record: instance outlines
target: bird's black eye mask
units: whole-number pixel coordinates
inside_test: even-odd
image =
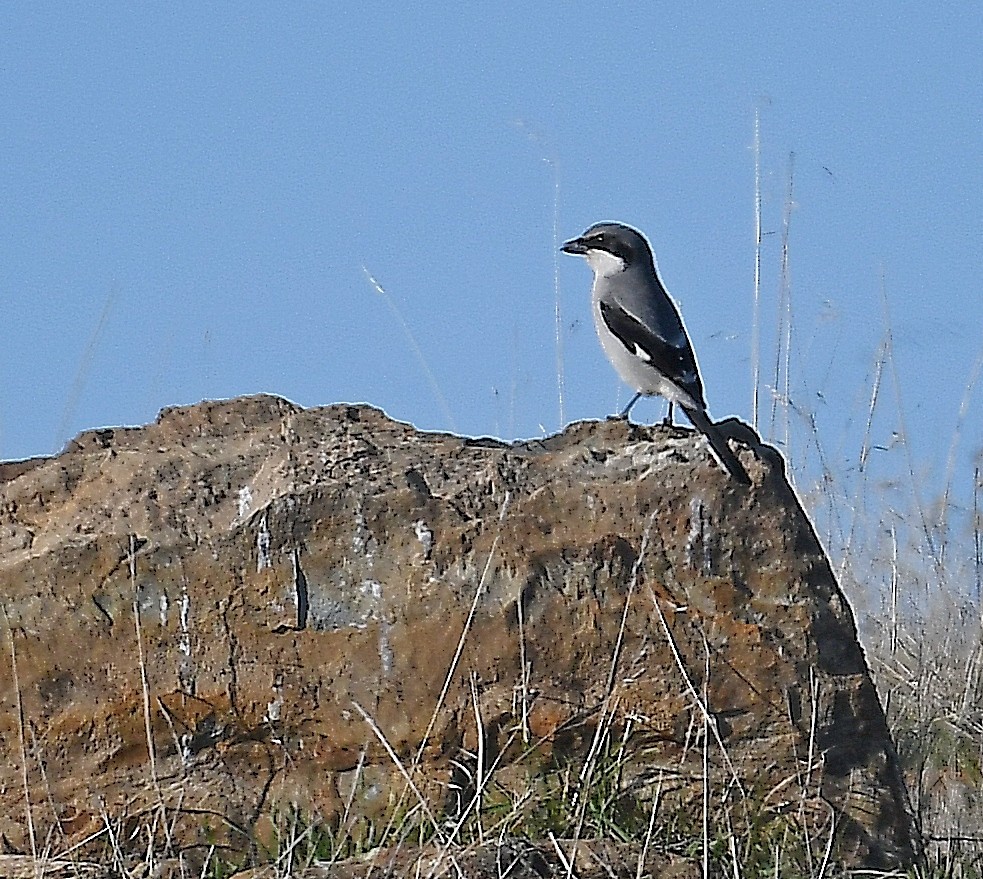
[[[622,242],[616,242],[609,233],[602,232],[591,234],[583,240],[589,246],[604,250],[623,260],[626,264],[631,262],[633,255],[630,247],[626,247]]]

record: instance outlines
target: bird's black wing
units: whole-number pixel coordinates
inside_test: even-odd
[[[698,403],[704,404],[703,388],[692,347],[683,327],[679,326],[677,340],[669,341],[617,304],[601,300],[599,304],[601,316],[608,328],[631,354],[646,362],[688,394]]]

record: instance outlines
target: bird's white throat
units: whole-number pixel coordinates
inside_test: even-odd
[[[607,251],[599,249],[590,249],[585,255],[585,259],[597,278],[602,278],[621,273],[625,268],[625,262],[619,257]]]

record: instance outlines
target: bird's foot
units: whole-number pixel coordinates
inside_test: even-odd
[[[640,398],[642,396],[641,392],[637,392],[633,397],[628,404],[622,411],[620,414],[621,418],[627,419],[631,410],[635,404]]]

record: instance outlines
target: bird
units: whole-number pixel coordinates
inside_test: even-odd
[[[680,407],[691,422],[706,438],[716,457],[733,480],[744,485],[752,484],[747,472],[708,413],[702,381],[692,345],[677,307],[660,279],[651,246],[643,234],[633,227],[617,222],[601,222],[593,225],[579,236],[563,243],[560,249],[565,253],[584,257],[593,273],[592,304],[594,323],[604,352],[622,380],[637,392],[619,416],[626,419],[639,397],[657,395],[666,399],[670,405],[664,424],[673,424],[673,405]]]

